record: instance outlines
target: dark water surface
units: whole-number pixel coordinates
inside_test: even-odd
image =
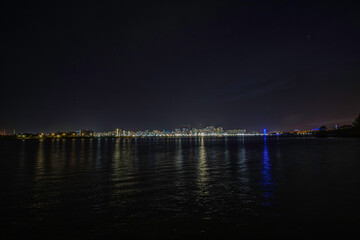
[[[1,194],[2,238],[65,239],[96,238],[101,239],[126,237],[131,238],[190,238],[227,237],[237,239],[244,237],[263,238],[288,236],[297,237],[327,237],[338,232],[348,237],[359,233],[360,223],[360,139],[275,138],[239,138],[176,138],[61,140],[0,140]]]

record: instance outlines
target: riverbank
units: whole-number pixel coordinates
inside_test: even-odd
[[[353,137],[360,138],[360,131],[353,128],[349,128],[349,129],[329,130],[325,130],[316,132],[314,135],[317,137]]]

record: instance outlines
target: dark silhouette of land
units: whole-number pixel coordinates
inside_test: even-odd
[[[352,125],[344,125],[334,130],[329,130],[324,126],[320,127],[320,130],[314,134],[316,135],[314,136],[321,137],[360,137],[360,112],[359,114],[355,119]]]

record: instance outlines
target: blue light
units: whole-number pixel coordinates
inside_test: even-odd
[[[266,135],[267,133],[267,129],[263,129],[263,134]]]
[[[262,184],[264,192],[264,199],[263,206],[268,206],[272,205],[273,193],[273,184],[271,166],[270,157],[269,155],[267,145],[265,140],[263,154],[263,164],[262,173],[263,175]],[[264,137],[265,139],[267,138],[265,137]]]

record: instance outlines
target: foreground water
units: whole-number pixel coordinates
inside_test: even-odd
[[[3,221],[1,235],[7,238],[45,239],[116,238],[162,237],[166,238],[211,237],[227,237],[236,239],[246,236],[259,238],[289,236],[329,236],[334,233],[340,233],[347,237],[359,232],[360,224],[360,139],[275,138],[241,138],[173,138],[62,140],[18,140],[1,140],[0,145],[1,195],[1,212]]]

